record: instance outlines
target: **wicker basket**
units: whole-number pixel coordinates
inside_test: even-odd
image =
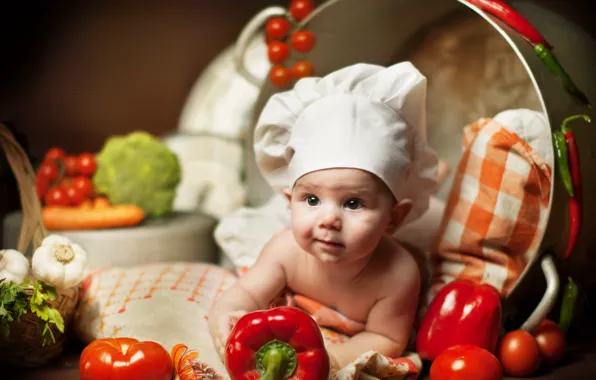
[[[79,287],[58,291],[59,298],[48,305],[56,308],[63,317],[65,326],[65,333],[61,333],[52,323],[51,328],[55,338],[55,343],[44,346],[41,331],[41,320],[35,315],[29,312],[11,324],[10,334],[8,338],[0,337],[0,363],[9,365],[28,368],[39,367],[47,364],[62,354],[68,328],[74,314],[78,299]],[[23,214],[23,219],[17,249],[25,254],[30,244],[33,252],[39,247],[47,232],[43,224],[41,213],[41,205],[36,194],[35,179],[35,173],[27,156],[12,134],[6,126],[0,123],[0,148],[5,154],[10,167],[17,181]],[[32,291],[25,290],[31,296]]]

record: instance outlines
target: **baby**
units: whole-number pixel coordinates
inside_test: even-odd
[[[245,313],[268,308],[271,302],[286,289],[333,308],[351,320],[359,321],[366,327],[344,343],[328,346],[332,367],[342,368],[364,352],[373,350],[390,357],[399,357],[408,343],[416,314],[421,285],[419,268],[413,256],[396,242],[392,235],[399,227],[416,219],[428,209],[429,198],[436,185],[437,156],[426,144],[425,119],[426,80],[412,64],[405,62],[386,68],[377,65],[359,64],[342,69],[322,78],[301,79],[291,91],[274,95],[265,106],[255,129],[255,149],[257,162],[265,178],[275,190],[283,192],[290,203],[291,227],[275,235],[264,247],[255,265],[218,299],[209,314],[210,333],[221,356],[233,324]]]

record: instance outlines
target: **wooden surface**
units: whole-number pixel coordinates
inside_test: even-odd
[[[593,320],[583,320],[582,325],[570,332],[570,340],[566,355],[558,365],[552,368],[542,367],[535,376],[528,379],[547,380],[571,379],[575,380],[588,379],[596,379],[596,325]],[[67,348],[63,357],[58,360],[54,365],[30,371],[16,370],[8,370],[7,377],[0,376],[0,379],[15,380],[78,380],[78,358],[83,346],[80,342],[72,340]],[[427,367],[419,379],[429,379]],[[514,379],[509,376],[503,379]]]

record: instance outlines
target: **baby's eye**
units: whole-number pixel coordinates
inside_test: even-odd
[[[345,207],[351,210],[355,210],[359,209],[363,206],[361,201],[357,199],[350,199],[345,202],[344,207]]]
[[[307,204],[310,206],[317,206],[320,202],[320,200],[318,198],[318,197],[312,195],[306,197]]]

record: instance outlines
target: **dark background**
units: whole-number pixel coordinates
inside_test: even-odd
[[[287,0],[199,0],[189,1],[137,0],[119,1],[108,0],[99,2],[51,1],[0,1],[0,120],[10,123],[19,133],[21,142],[32,155],[39,156],[52,146],[59,145],[71,153],[98,150],[108,136],[140,129],[159,135],[174,129],[188,92],[200,74],[217,54],[234,42],[243,26],[259,10],[269,5],[289,5]],[[594,35],[592,26],[594,22],[585,0],[534,0],[574,21]],[[14,180],[0,154],[0,221],[8,211],[19,207]]]

